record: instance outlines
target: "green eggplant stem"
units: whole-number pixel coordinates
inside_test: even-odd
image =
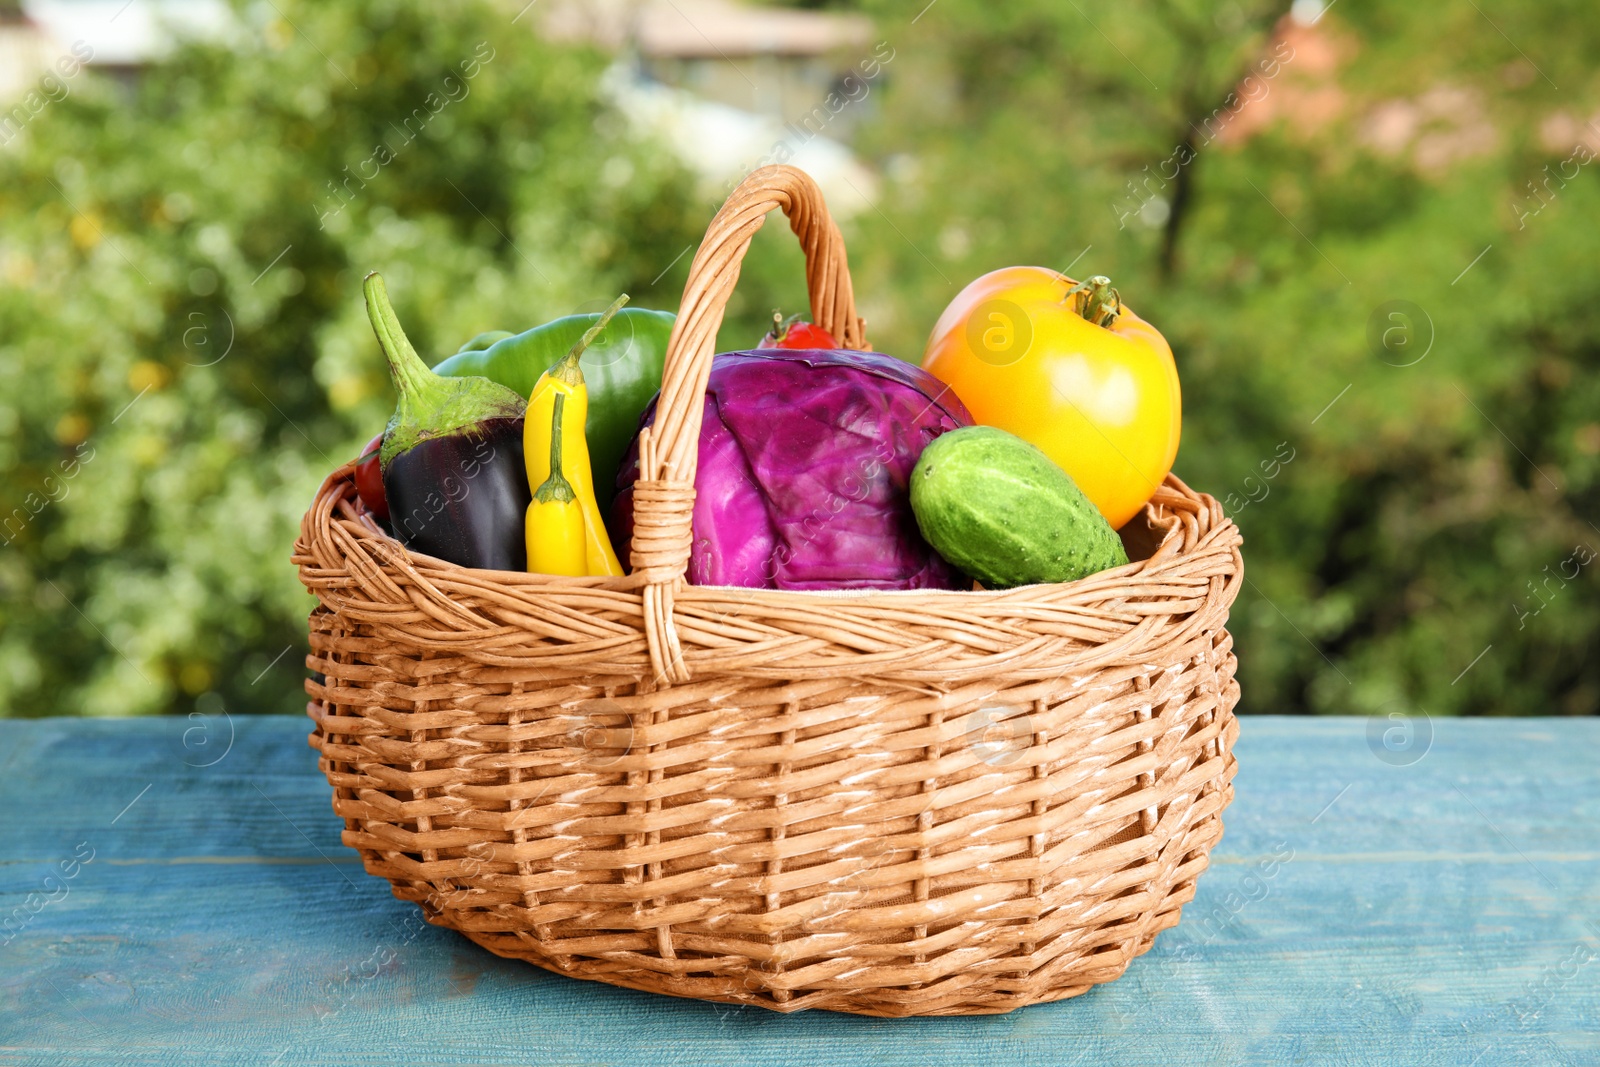
[[[451,378],[435,374],[420,358],[399,324],[380,274],[368,273],[363,284],[369,319],[386,358],[399,398],[386,429],[380,452],[380,467],[386,471],[393,459],[426,439],[464,432],[481,432],[483,422],[494,418],[521,418],[526,407],[526,399],[508,388],[479,375]]]
[[[575,490],[562,472],[562,429],[565,394],[556,392],[552,417],[552,434],[550,452],[550,474],[534,493],[534,498],[540,502],[547,503],[555,501],[569,503],[576,499]]]
[[[387,358],[392,378],[402,397],[425,394],[439,379],[420,358],[401,327],[388,296],[382,276],[377,272],[370,272],[363,281],[369,320]]]
[[[606,309],[592,327],[587,330],[569,352],[550,369],[551,375],[564,383],[575,386],[583,383],[584,379],[580,365],[581,356],[590,344],[629,300],[629,295],[624,293]]]

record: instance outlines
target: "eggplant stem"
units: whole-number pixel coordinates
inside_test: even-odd
[[[404,396],[421,394],[427,391],[435,377],[411,344],[398,321],[381,274],[371,271],[364,280],[364,291],[369,319],[381,346],[384,350],[392,377],[399,392]]]
[[[399,396],[386,428],[380,452],[380,465],[386,470],[394,458],[427,439],[463,432],[480,432],[482,423],[493,418],[519,418],[525,413],[527,399],[508,388],[482,376],[442,377],[434,373],[420,358],[398,322],[381,276],[375,272],[365,277],[363,286],[369,320],[383,352]]]
[[[552,417],[552,434],[550,452],[550,474],[534,493],[534,498],[541,503],[557,502],[570,503],[576,499],[575,490],[562,472],[562,428],[565,393],[556,392]]]
[[[582,336],[569,352],[548,371],[553,378],[574,386],[583,384],[584,380],[580,365],[581,357],[587,348],[612,319],[631,298],[625,292],[605,310],[600,317]]]

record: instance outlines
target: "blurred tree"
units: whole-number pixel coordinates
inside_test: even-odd
[[[524,327],[631,292],[638,304],[674,307],[688,259],[651,285],[704,223],[683,177],[596,96],[602,56],[540,43],[509,11],[477,2],[440,12],[409,0],[321,4],[242,5],[234,41],[185,48],[126,89],[79,73],[68,96],[36,115],[0,163],[0,709],[11,714],[130,714],[191,708],[290,712],[300,706],[307,598],[287,559],[301,513],[324,474],[352,455],[387,419],[393,396],[361,303],[361,276],[381,268],[417,348],[438,358],[481,329]]]
[[[916,360],[935,316],[965,281],[1013,262],[1112,275],[1124,296],[1172,340],[1185,385],[1186,433],[1177,472],[1225,501],[1245,532],[1248,581],[1234,615],[1246,712],[1593,713],[1600,698],[1595,553],[1600,551],[1600,289],[1591,236],[1599,208],[1599,13],[1576,0],[1439,9],[1383,0],[1280,4],[1137,0],[1110,9],[1076,3],[864,0],[873,15],[896,57],[871,90],[882,109],[859,143],[885,175],[880,205],[846,224],[858,295],[876,347]],[[391,394],[359,300],[361,274],[381,268],[418,349],[438,358],[480,329],[523,326],[628,292],[643,306],[675,307],[694,245],[716,206],[598,96],[602,56],[541,44],[508,9],[470,5],[444,17],[409,0],[241,7],[241,30],[228,46],[188,47],[127,89],[80,74],[0,157],[0,711],[21,714],[294,709],[308,602],[285,559],[302,509],[325,471],[352,455],[388,415]],[[728,349],[759,338],[773,306],[799,310],[805,289],[794,242],[776,219],[757,238],[720,341]]]
[[[898,4],[867,2],[899,56],[870,148],[890,175],[881,215],[867,214],[849,237],[875,343],[915,359],[941,306],[978,273],[1016,262],[1111,275],[1130,304],[1167,333],[1185,383],[1186,432],[1177,472],[1225,500],[1246,534],[1247,585],[1233,616],[1246,712],[1593,713],[1600,702],[1600,611],[1594,554],[1600,551],[1600,277],[1592,255],[1600,166],[1585,162],[1599,145],[1599,12],[1576,1],[1439,10],[1385,0],[1344,0],[1325,14],[1316,2],[1269,6],[1150,0],[1107,8],[1073,3],[943,0],[917,14]]]

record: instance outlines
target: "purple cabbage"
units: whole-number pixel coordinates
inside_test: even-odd
[[[709,378],[699,446],[689,583],[803,590],[846,588],[905,589],[967,589],[972,584],[923,541],[909,505],[910,473],[925,446],[941,434],[973,423],[967,409],[950,388],[922,369],[887,355],[854,351],[766,349],[715,355]],[[639,477],[637,436],[619,472],[611,528],[620,558],[625,561],[633,524],[633,482]],[[654,422],[654,399],[642,417],[641,426]]]

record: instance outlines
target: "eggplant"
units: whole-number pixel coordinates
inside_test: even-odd
[[[464,567],[521,571],[526,570],[525,515],[531,500],[523,453],[525,398],[508,388],[480,376],[449,378],[434,374],[418,356],[397,321],[380,274],[368,274],[364,286],[369,318],[386,357],[400,400],[386,428],[378,459],[393,532],[406,547]]]

